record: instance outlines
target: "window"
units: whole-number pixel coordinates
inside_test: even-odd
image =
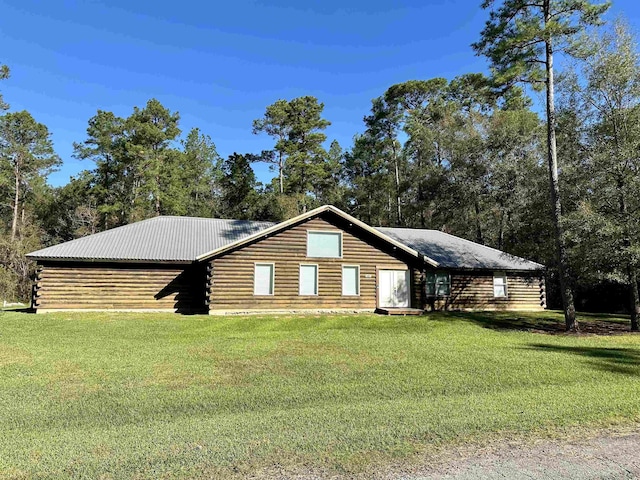
[[[255,264],[254,277],[254,295],[274,295],[274,263],[264,264]]]
[[[308,231],[307,236],[307,257],[338,258],[342,257],[342,232],[318,231]]]
[[[450,296],[450,277],[449,273],[443,272],[427,272],[426,277],[426,292],[427,296]]]
[[[506,274],[502,273],[494,273],[493,282],[493,289],[495,298],[507,298],[507,279]]]
[[[342,266],[342,295],[347,296],[357,296],[360,294],[359,289],[359,266]]]
[[[299,295],[318,295],[318,265],[300,265],[299,286]]]

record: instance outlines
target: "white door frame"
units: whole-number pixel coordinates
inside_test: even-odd
[[[410,269],[406,268],[400,268],[395,266],[383,267],[376,267],[376,272],[377,308],[411,308],[411,280]],[[382,292],[380,285],[380,272],[382,271],[403,272],[403,277],[406,279],[407,293],[406,305],[402,305],[382,306],[381,298]],[[397,283],[396,276],[392,274],[392,282]],[[398,295],[391,295],[394,296]]]

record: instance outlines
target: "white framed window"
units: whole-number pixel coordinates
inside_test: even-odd
[[[309,230],[307,233],[307,257],[316,258],[342,258],[342,232],[338,231],[313,231]]]
[[[450,295],[451,278],[449,272],[438,272],[428,271],[426,274],[426,292],[427,296],[434,296],[438,297]]]
[[[318,265],[314,264],[301,264],[299,274],[299,295],[312,296],[318,295]]]
[[[274,295],[275,269],[275,263],[256,263],[254,269],[254,295],[259,296]]]
[[[343,265],[342,270],[342,296],[360,296],[360,267],[356,265]]]
[[[494,298],[507,298],[507,277],[505,273],[501,272],[495,272],[493,278],[493,286]]]

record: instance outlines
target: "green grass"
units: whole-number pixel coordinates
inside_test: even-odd
[[[0,477],[37,478],[83,477],[90,478],[226,477],[234,473],[240,476],[274,465],[293,466],[337,473],[364,471],[373,464],[410,459],[414,453],[459,441],[478,441],[494,435],[543,435],[566,428],[632,423],[640,420],[640,335],[572,336],[531,333],[516,328],[560,323],[559,314],[432,314],[421,317],[388,317],[371,315],[210,317],[163,314],[69,313],[36,315],[0,311]]]

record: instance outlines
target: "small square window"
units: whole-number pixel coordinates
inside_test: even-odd
[[[493,290],[495,298],[507,298],[507,279],[506,274],[502,273],[495,273],[493,279]]]

